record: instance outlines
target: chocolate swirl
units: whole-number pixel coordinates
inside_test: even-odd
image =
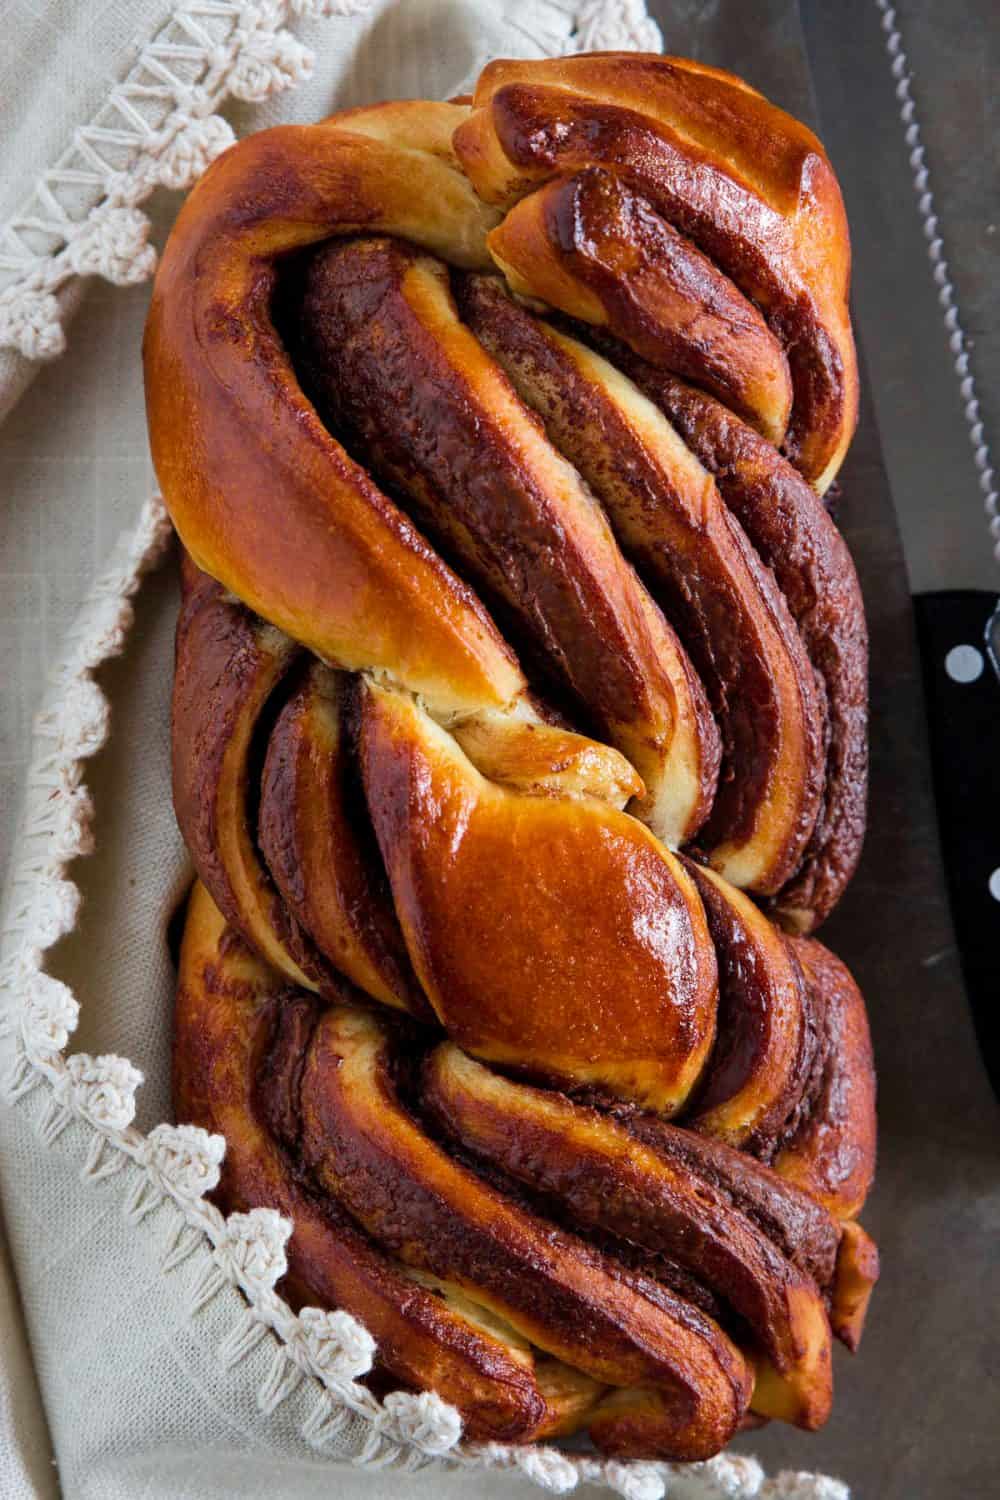
[[[200,879],[189,915],[177,1011],[177,1114],[224,1131],[231,1142],[222,1194],[231,1207],[273,1203],[295,1217],[289,1293],[352,1309],[372,1327],[388,1375],[454,1400],[475,1436],[533,1438],[585,1429],[608,1454],[698,1458],[719,1450],[750,1411],[816,1427],[830,1410],[830,1325],[854,1347],[878,1263],[855,1221],[874,1166],[874,1079],[863,1002],[844,967],[806,935],[832,908],[854,869],[863,835],[866,764],[865,623],[851,560],[821,502],[853,429],[857,377],[846,307],[848,243],[837,185],[816,139],[735,78],[675,59],[598,55],[486,68],[470,105],[390,104],[252,136],[217,161],[185,204],[160,265],[144,346],[151,445],[164,494],[186,549],[173,700],[174,805]]]

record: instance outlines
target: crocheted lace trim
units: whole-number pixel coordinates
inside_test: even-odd
[[[131,1161],[142,1170],[126,1193],[125,1212],[136,1223],[166,1198],[180,1210],[179,1228],[161,1264],[167,1274],[199,1246],[211,1246],[191,1304],[193,1314],[227,1286],[239,1288],[248,1304],[218,1351],[227,1365],[236,1363],[273,1332],[273,1359],[257,1398],[270,1413],[306,1379],[316,1381],[316,1400],[301,1435],[319,1449],[355,1415],[368,1422],[369,1434],[357,1464],[413,1470],[428,1464],[513,1469],[551,1493],[566,1493],[582,1482],[600,1482],[630,1500],[657,1500],[676,1489],[711,1500],[847,1500],[846,1486],[821,1476],[785,1472],[768,1481],[754,1458],[728,1454],[694,1465],[608,1461],[543,1446],[462,1443],[459,1414],[433,1393],[395,1392],[379,1402],[360,1381],[377,1352],[369,1332],[347,1312],[305,1308],[296,1316],[274,1289],[284,1274],[291,1224],[272,1209],[224,1216],[206,1197],[218,1183],[226,1141],[197,1127],[160,1125],[144,1136],[133,1124],[140,1072],[124,1057],[64,1053],[79,1017],[79,1002],[66,985],[44,971],[45,952],[75,928],[81,896],[66,869],[94,848],[92,800],[84,781],[84,763],[107,741],[111,707],[93,675],[98,666],[123,651],[133,616],[131,600],[167,546],[172,529],[159,496],[147,504],[85,601],[37,722],[36,754],[28,777],[28,807],[4,925],[5,951],[0,981],[5,1007],[0,1023],[8,1063],[2,1086],[11,1101],[46,1091],[37,1126],[41,1142],[51,1147],[74,1118],[89,1128],[83,1179],[102,1181]],[[310,75],[313,57],[282,24],[294,17],[354,14],[370,0],[265,0],[251,5],[207,0],[178,8],[92,123],[76,132],[71,147],[37,186],[31,205],[0,233],[0,341],[31,358],[54,357],[66,347],[56,293],[72,276],[97,274],[121,285],[144,280],[155,266],[148,221],[138,206],[157,185],[187,188],[234,137],[216,109],[226,95],[257,101]],[[566,13],[571,48],[659,50],[660,37],[641,0],[581,0]],[[85,208],[71,214],[65,189],[87,197]]]
[[[314,55],[287,27],[294,19],[357,15],[370,8],[370,0],[191,0],[177,7],[144,48],[125,80],[113,88],[93,120],[78,128],[56,163],[39,178],[23,208],[0,229],[0,347],[14,348],[30,360],[51,359],[67,345],[58,294],[74,277],[96,275],[121,286],[142,282],[153,275],[157,254],[148,240],[151,222],[140,207],[157,187],[186,190],[235,139],[230,125],[217,111],[227,96],[256,103],[311,76]],[[660,32],[639,0],[555,0],[554,11],[564,23],[558,35],[539,34],[537,23],[519,26],[540,51],[608,49],[660,50]]]

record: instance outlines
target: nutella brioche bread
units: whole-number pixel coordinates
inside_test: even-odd
[[[287,1296],[355,1313],[377,1339],[382,1379],[437,1393],[458,1408],[470,1438],[523,1441],[584,1431],[612,1457],[707,1458],[754,1417],[819,1427],[832,1404],[831,1337],[856,1348],[879,1262],[858,1218],[875,1169],[874,1073],[864,1003],[846,968],[812,936],[850,881],[864,836],[867,752],[866,622],[851,558],[823,502],[854,430],[858,377],[848,314],[849,244],[838,184],[814,136],[732,75],[675,58],[596,53],[546,62],[492,62],[468,103],[389,103],[248,137],[211,166],[179,214],[157,277],[144,348],[150,436],[159,481],[184,547],[172,717],[175,808],[198,875],[185,922],[175,1032],[176,1116],[226,1135],[220,1200],[228,1210],[272,1205],[292,1218]]]

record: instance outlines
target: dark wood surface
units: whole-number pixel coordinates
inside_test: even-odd
[[[739,1448],[757,1454],[768,1468],[817,1469],[843,1477],[858,1500],[993,1500],[1000,1491],[1000,1117],[977,1050],[958,963],[940,860],[907,570],[866,370],[861,424],[844,472],[839,518],[859,567],[871,631],[872,761],[869,834],[859,872],[841,907],[821,935],[851,966],[867,997],[879,1073],[880,1129],[878,1178],[862,1220],[879,1241],[883,1269],[862,1348],[854,1359],[838,1350],[834,1415],[823,1432],[811,1436],[775,1425],[740,1440]],[[777,102],[817,123],[816,77],[822,100],[850,107],[852,88],[885,89],[886,99],[856,101],[856,107],[898,125],[874,0],[803,9],[786,0],[677,5],[653,1],[668,51],[687,53],[740,72]],[[867,46],[865,70],[846,76],[842,60],[826,54],[811,73],[806,49],[820,47],[833,26],[847,49]],[[863,197],[847,187],[859,274],[877,262]],[[864,299],[855,299],[860,348],[887,335],[875,313],[878,287],[866,278]],[[929,443],[914,407],[896,402],[892,445]],[[915,494],[911,475],[892,474],[897,503],[934,506],[934,479]],[[879,351],[879,376],[920,384],[922,366],[894,350],[896,376]],[[900,178],[884,190],[907,205],[912,232],[919,234],[910,181]],[[929,358],[943,336],[936,323],[919,331]],[[936,534],[945,547],[949,522],[940,517]],[[834,128],[845,152],[848,135]]]
[[[865,595],[872,643],[871,791],[868,835],[861,867],[841,906],[820,935],[849,963],[867,997],[879,1077],[879,1163],[875,1189],[861,1218],[881,1246],[882,1273],[861,1350],[853,1359],[838,1350],[834,1414],[823,1432],[810,1436],[774,1426],[740,1443],[771,1467],[816,1468],[842,1476],[861,1500],[982,1500],[1000,1495],[998,1304],[1000,1288],[1000,1115],[977,1050],[960,973],[940,864],[911,601],[871,403],[866,394],[859,431],[845,468],[841,522],[856,559]]]

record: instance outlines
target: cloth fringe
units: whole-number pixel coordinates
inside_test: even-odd
[[[167,548],[172,529],[160,497],[151,499],[88,595],[40,716],[28,790],[45,792],[41,811],[23,826],[5,917],[0,1028],[6,1053],[5,1092],[15,1101],[42,1085],[48,1092],[36,1126],[41,1143],[52,1149],[74,1119],[91,1132],[79,1176],[89,1184],[107,1181],[130,1163],[139,1168],[122,1193],[121,1212],[136,1225],[169,1198],[182,1216],[163,1244],[161,1271],[171,1275],[197,1251],[211,1248],[193,1283],[188,1312],[195,1318],[226,1286],[240,1289],[248,1305],[219,1347],[221,1361],[235,1366],[273,1334],[273,1356],[257,1396],[261,1411],[271,1412],[307,1379],[315,1382],[316,1399],[301,1435],[320,1451],[359,1416],[369,1427],[357,1464],[412,1472],[427,1465],[512,1470],[551,1493],[566,1494],[582,1482],[599,1483],[628,1500],[657,1500],[678,1490],[710,1500],[846,1500],[846,1487],[820,1476],[783,1474],[768,1482],[753,1458],[723,1455],[702,1464],[620,1463],[543,1446],[463,1443],[459,1414],[432,1392],[393,1392],[380,1402],[360,1382],[377,1352],[369,1332],[347,1312],[305,1308],[296,1316],[274,1289],[286,1270],[285,1247],[293,1226],[272,1209],[225,1216],[206,1198],[218,1182],[225,1141],[196,1127],[161,1124],[144,1136],[133,1124],[140,1073],[124,1057],[64,1053],[79,1017],[79,1004],[66,985],[44,972],[44,953],[75,927],[80,899],[67,867],[94,848],[93,805],[84,781],[84,763],[104,745],[110,729],[110,706],[92,673],[124,650],[133,616],[131,600]],[[0,342],[34,359],[53,358],[66,347],[56,293],[72,276],[97,275],[124,286],[150,277],[156,262],[141,204],[157,186],[186,189],[234,139],[216,108],[227,95],[255,101],[308,77],[313,59],[284,23],[363,10],[369,0],[206,0],[181,6],[142,51],[131,73],[38,185],[22,213],[0,230]],[[575,47],[660,49],[660,37],[641,0],[579,0],[572,13]],[[71,216],[62,189],[88,187],[91,200],[82,215]]]

